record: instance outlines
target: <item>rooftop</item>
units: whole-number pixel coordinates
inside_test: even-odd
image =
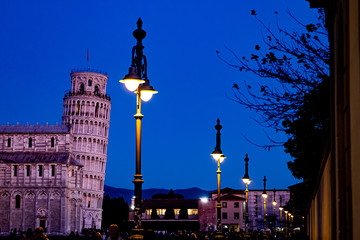
[[[0,153],[0,163],[20,163],[18,164],[25,163],[60,163],[64,164],[68,163],[71,165],[79,166],[83,166],[80,162],[76,161],[71,155],[70,153],[39,153],[19,152],[14,152],[10,153]],[[68,161],[70,157],[70,162],[68,162]]]
[[[0,125],[0,134],[3,133],[27,133],[31,134],[38,133],[70,133],[70,126],[66,125]]]
[[[102,74],[108,76],[107,72],[101,70],[89,68],[89,67],[87,68],[76,68],[71,70],[71,73],[80,72],[89,72]]]

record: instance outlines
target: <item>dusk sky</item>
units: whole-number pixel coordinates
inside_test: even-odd
[[[286,164],[291,158],[279,148],[268,151],[250,144],[243,136],[259,144],[267,144],[266,133],[280,140],[285,140],[283,136],[261,127],[254,121],[259,116],[231,100],[233,83],[252,80],[255,76],[229,67],[216,56],[217,49],[227,59],[234,62],[226,48],[230,48],[241,56],[248,56],[253,52],[255,44],[261,44],[263,31],[260,25],[250,13],[254,9],[262,20],[271,27],[275,27],[274,11],[278,12],[280,24],[291,30],[299,27],[289,16],[289,11],[302,22],[309,23],[315,19],[316,13],[306,0],[255,0],[251,1],[237,0],[214,1],[210,0],[191,0],[173,1],[169,0],[135,1],[104,0],[99,1],[39,1],[2,0],[0,4],[0,76],[3,91],[0,97],[0,124],[47,124],[61,124],[64,92],[70,90],[70,69],[90,67],[108,72],[107,92],[111,97],[112,105],[105,184],[115,187],[133,189],[133,176],[135,172],[135,129],[136,97],[118,82],[127,72],[131,62],[131,49],[137,42],[132,35],[139,17],[143,19],[143,28],[148,34],[143,41],[144,51],[148,61],[148,76],[153,87],[160,92],[149,102],[142,104],[142,172],[144,181],[143,188],[168,188],[179,189],[197,187],[207,190],[216,190],[216,176],[217,164],[209,154],[215,149],[216,119],[221,119],[221,148],[227,158],[221,166],[221,187],[243,189],[244,161],[245,153],[249,155],[249,176],[253,180],[248,189],[259,189],[263,187],[262,178],[266,175],[268,188],[285,188],[300,181],[293,178]],[[89,62],[87,63],[87,49],[89,49]]]

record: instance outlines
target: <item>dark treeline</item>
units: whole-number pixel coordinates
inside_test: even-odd
[[[112,198],[107,194],[104,198],[103,203],[102,224],[102,228],[104,229],[108,229],[111,224],[117,224],[122,231],[127,231],[129,226],[128,227],[129,211],[129,206],[127,202],[125,201],[123,197],[117,198]]]

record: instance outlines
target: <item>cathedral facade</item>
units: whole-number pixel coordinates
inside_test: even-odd
[[[67,234],[72,231],[79,232],[85,228],[101,228],[103,192],[107,154],[108,136],[111,104],[110,97],[106,94],[107,74],[87,69],[85,70],[72,70],[71,75],[71,91],[66,92],[63,101],[62,125],[6,125],[0,126],[0,232],[5,233],[14,229],[21,230],[34,229],[40,226],[46,229],[48,234]]]

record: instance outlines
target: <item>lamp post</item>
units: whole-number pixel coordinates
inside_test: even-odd
[[[220,131],[222,128],[221,124],[220,126],[220,121],[221,120],[217,119],[217,124],[215,127],[216,131],[217,129],[216,138],[216,146],[214,151],[210,154],[213,158],[218,163],[217,176],[217,230],[215,236],[215,238],[223,238],[222,232],[221,229],[221,206],[220,187],[220,175],[221,173],[220,168],[220,164],[225,158],[225,157],[222,153],[221,149],[221,145],[220,136],[221,136]]]
[[[286,210],[284,211],[285,215],[285,230],[287,234],[287,227],[288,227],[287,223],[288,211]]]
[[[142,183],[143,183],[141,171],[141,121],[143,117],[141,113],[141,101],[147,101],[151,99],[152,95],[157,93],[150,84],[147,75],[147,61],[145,55],[143,55],[143,49],[142,40],[146,37],[146,32],[142,28],[142,20],[139,18],[137,22],[137,29],[133,32],[133,36],[137,39],[137,44],[132,49],[132,56],[131,67],[129,68],[129,72],[120,82],[125,84],[126,88],[130,91],[135,92],[137,96],[137,111],[134,116],[136,120],[136,170],[133,181],[135,190],[134,222],[135,224],[134,234],[129,238],[134,239],[143,239],[142,230],[141,217]]]
[[[244,182],[246,186],[245,194],[246,193],[245,211],[245,232],[247,236],[248,234],[248,225],[249,221],[248,204],[248,184],[252,183],[251,182],[251,179],[249,178],[248,171],[248,160],[249,162],[248,154],[246,154],[246,156],[244,160],[245,162],[245,173],[243,178],[242,179],[243,183]]]
[[[280,212],[280,228],[282,231],[282,213],[283,207],[280,206],[279,208]]]
[[[264,182],[264,190],[262,194],[262,196],[264,199],[264,234],[266,234],[266,220],[267,222],[266,217],[266,200],[268,196],[266,192],[266,177],[265,175],[263,180]]]
[[[274,195],[274,198],[272,204],[273,204],[273,208],[274,222],[274,228],[276,228],[276,208],[275,208],[277,204],[277,203],[275,199],[276,192],[275,187],[273,191]]]

